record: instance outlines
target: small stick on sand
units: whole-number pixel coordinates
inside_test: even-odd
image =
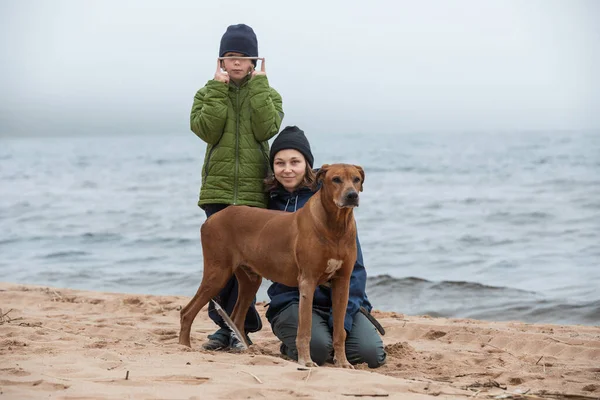
[[[538,365],[538,364],[543,357],[543,356],[544,355],[540,356],[541,357],[537,360],[536,365]]]
[[[79,333],[76,333],[58,329],[53,328],[46,326],[42,326],[40,322],[38,326],[37,323],[33,323],[36,325],[30,325],[33,327],[50,330],[53,331],[63,334],[73,335],[81,337],[90,340],[95,340],[95,338]]]
[[[248,371],[241,371],[248,374],[252,376],[257,382],[261,384],[263,383],[257,376],[252,373]]]
[[[6,323],[10,323],[13,321],[20,320],[24,319],[22,317],[14,318],[14,319],[8,316],[8,314],[14,309],[11,309],[5,313],[3,314],[1,308],[0,311],[0,324]]]
[[[307,376],[304,379],[305,382],[308,382],[309,379],[311,374],[312,368],[310,368],[309,367],[308,372]]]
[[[27,326],[30,328],[40,328],[42,327],[42,323],[38,321],[39,322],[22,322],[18,325],[21,326]],[[22,317],[21,319],[23,319]]]
[[[12,319],[9,317],[8,316],[9,313],[13,311],[12,307],[10,310],[3,314],[2,315],[2,311],[0,308],[0,321],[4,321],[6,317],[6,319],[8,319],[7,323],[8,321],[9,323]]]
[[[518,359],[520,358],[516,356],[508,351],[498,347],[490,344],[488,343],[483,343],[486,345],[494,348],[507,353],[512,356]]]
[[[129,371],[127,369],[126,373],[125,380],[128,380],[129,375]]]
[[[553,338],[549,336],[547,336],[545,337],[551,340],[556,341],[556,342],[568,345],[582,345],[585,343],[571,343],[567,342],[557,339]]]

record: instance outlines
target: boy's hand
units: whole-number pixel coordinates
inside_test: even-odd
[[[251,75],[251,79],[258,75],[266,75],[265,66],[265,58],[259,58],[260,61],[261,59],[261,67],[260,71],[253,70]]]
[[[227,72],[222,70],[221,66],[221,62],[220,58],[217,58],[217,68],[214,77],[215,80],[222,82],[226,84],[229,84],[229,76]]]

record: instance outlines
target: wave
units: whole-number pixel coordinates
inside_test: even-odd
[[[545,212],[535,211],[533,212],[514,213],[508,212],[496,212],[489,215],[485,218],[489,222],[503,222],[508,223],[513,225],[517,225],[536,224],[554,219],[555,215]]]
[[[170,159],[159,159],[153,160],[153,164],[154,163],[158,165],[175,164],[181,164],[194,163],[198,161],[199,160],[189,157],[184,157],[186,158]]]
[[[473,291],[486,291],[490,290],[494,291],[503,290],[514,291],[526,293],[535,293],[532,292],[511,288],[499,286],[491,286],[475,282],[463,281],[445,281],[435,282],[420,278],[414,277],[396,278],[386,274],[368,278],[368,286],[371,288],[377,287],[382,288],[391,288],[408,287],[412,288],[416,286],[429,289],[444,290],[461,290],[465,289]]]
[[[577,302],[562,298],[551,298],[541,293],[503,286],[494,286],[468,281],[443,281],[435,282],[415,277],[395,278],[388,275],[380,275],[369,278],[367,282],[367,293],[374,307],[382,310],[401,312],[412,315],[424,314],[436,317],[470,318],[496,321],[517,320],[532,323],[555,323],[600,325],[600,300]]]
[[[84,251],[57,251],[59,252],[54,252],[46,254],[47,255],[42,256],[42,258],[47,259],[59,259],[66,258],[70,259],[75,258],[87,256],[89,256],[91,253]]]
[[[196,244],[200,245],[200,239],[193,239],[178,237],[162,237],[157,237],[140,239],[136,239],[128,243],[127,242],[127,246],[161,246],[165,245],[169,247],[176,247],[184,245]]]

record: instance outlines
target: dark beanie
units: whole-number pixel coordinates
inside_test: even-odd
[[[258,57],[258,45],[257,38],[252,28],[244,24],[238,24],[236,25],[230,25],[222,36],[219,51],[219,57],[223,57],[228,52],[234,52],[241,53],[248,57]]]
[[[273,169],[275,156],[280,150],[292,149],[296,150],[303,154],[310,167],[313,168],[313,164],[314,160],[309,143],[303,131],[296,126],[288,126],[281,131],[272,144],[270,151],[270,158],[271,168]]]

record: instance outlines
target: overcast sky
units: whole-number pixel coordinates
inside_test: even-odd
[[[253,27],[259,39],[259,54],[265,57],[269,82],[283,95],[286,125],[294,124],[320,133],[365,133],[427,131],[462,131],[600,129],[600,1],[582,0],[325,1],[250,0],[242,2],[194,1],[54,0],[50,1],[0,0],[0,135],[49,134],[188,134],[189,113],[195,92],[213,77],[220,38],[229,24],[246,23]]]

